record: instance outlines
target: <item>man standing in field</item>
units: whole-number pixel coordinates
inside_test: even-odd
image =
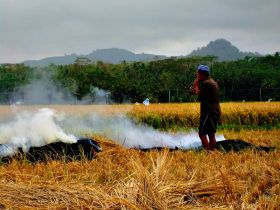
[[[210,76],[210,68],[206,65],[199,65],[197,69],[197,75],[193,85],[191,88],[191,92],[197,95],[200,102],[200,117],[199,132],[199,136],[201,140],[203,148],[206,150],[214,150],[216,143],[215,132],[216,134],[217,125],[220,120],[221,112],[219,101],[219,89],[218,85]],[[208,140],[209,137],[209,142]]]

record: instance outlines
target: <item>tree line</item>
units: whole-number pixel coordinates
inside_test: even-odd
[[[211,76],[218,82],[221,92],[221,99],[224,101],[238,101],[242,100],[255,101],[272,99],[275,100],[280,100],[280,57],[278,52],[273,55],[269,55],[261,57],[248,57],[235,61],[229,61],[219,62],[216,57],[211,56],[201,57],[177,57],[147,62],[133,62],[129,63],[124,61],[118,64],[111,64],[100,61],[93,64],[84,64],[76,63],[68,65],[54,65],[52,64],[45,68],[47,72],[51,73],[53,81],[57,84],[66,88],[79,100],[92,93],[93,86],[109,91],[111,94],[111,99],[118,103],[127,102],[140,102],[147,98],[156,103],[169,101],[172,96],[172,102],[186,102],[196,100],[196,97],[190,94],[188,90],[194,80],[196,73],[196,69],[199,64],[206,64],[210,66],[211,70]],[[19,87],[28,83],[35,77],[38,77],[38,69],[29,67],[22,64],[0,64],[0,101],[8,100],[1,93],[16,91]]]

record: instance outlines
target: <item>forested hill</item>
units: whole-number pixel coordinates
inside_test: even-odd
[[[166,58],[167,57],[162,55],[144,54],[146,53],[137,54],[127,50],[116,48],[111,48],[109,49],[99,49],[92,52],[86,55],[81,55],[73,54],[69,55],[59,56],[44,58],[40,60],[29,60],[24,62],[24,65],[25,64],[32,67],[36,66],[40,66],[42,67],[47,66],[50,64],[60,65],[71,64],[75,63],[76,59],[79,58],[85,58],[89,59],[90,62],[102,61],[102,62],[115,64],[120,63],[123,61],[131,62],[138,61],[150,61],[162,59]]]
[[[150,61],[168,58],[165,56],[161,55],[147,54],[145,53],[137,54],[127,50],[115,48],[110,48],[112,49],[102,49],[96,50],[86,56],[88,58],[93,61],[102,61],[102,62],[115,64],[119,63],[123,61],[131,62],[138,61]]]
[[[259,53],[255,52],[256,53],[248,52],[244,52],[240,51],[237,47],[233,46],[230,42],[224,39],[218,39],[214,41],[212,41],[206,46],[197,49],[193,51],[189,54],[190,58],[192,56],[206,56],[210,55],[215,56],[217,57],[219,61],[228,61],[242,59],[246,57],[247,56],[254,57],[261,56]]]
[[[124,49],[114,48],[109,49],[99,49],[92,52],[86,55],[70,54],[72,55],[57,56],[44,58],[40,60],[29,60],[24,62],[24,64],[32,67],[37,66],[43,67],[51,64],[60,65],[73,64],[78,58],[89,59],[87,63],[93,63],[97,61],[101,61],[105,63],[117,64],[123,62],[123,61],[130,62],[144,61],[146,62],[164,59],[168,57],[164,55],[145,54],[145,53],[137,54],[133,52]],[[207,55],[215,56],[220,61],[230,61],[235,60],[242,59],[248,56],[252,57],[261,56],[259,53],[245,52],[241,52],[238,48],[234,46],[228,41],[224,39],[219,39],[210,42],[207,46],[199,48],[193,51],[189,55],[179,56],[181,57],[204,56],[209,56]]]

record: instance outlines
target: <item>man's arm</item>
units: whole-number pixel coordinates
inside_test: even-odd
[[[193,84],[190,88],[190,92],[194,94],[199,95],[199,84],[198,79],[196,79]]]

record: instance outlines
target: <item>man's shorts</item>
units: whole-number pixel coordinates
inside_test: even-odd
[[[214,114],[204,114],[200,116],[199,135],[200,134],[204,135],[216,133],[217,125],[219,120],[219,116],[218,116]]]

